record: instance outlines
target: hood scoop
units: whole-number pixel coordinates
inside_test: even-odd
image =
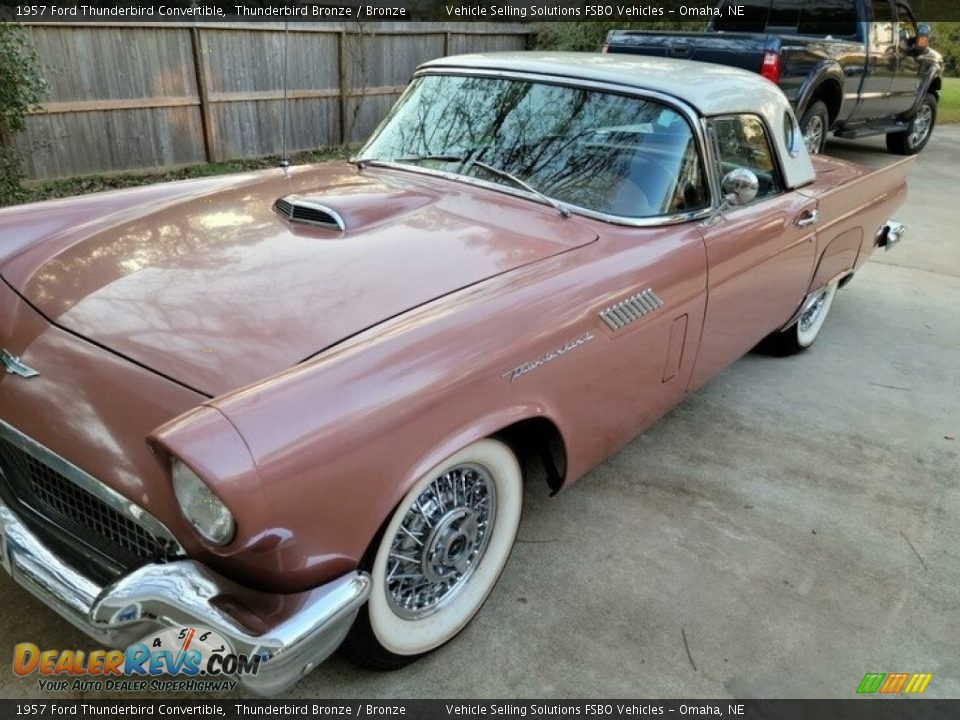
[[[274,211],[290,222],[309,225],[342,231],[345,231],[345,224],[341,215],[332,209],[311,199],[296,195],[290,195],[276,200],[273,206]]]

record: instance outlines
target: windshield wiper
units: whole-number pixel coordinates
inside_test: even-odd
[[[493,174],[508,180],[520,187],[535,195],[556,209],[562,217],[567,218],[571,217],[571,211],[559,202],[542,192],[523,180],[511,173],[479,160],[469,161],[469,166],[475,165]]]
[[[508,180],[517,186],[533,194],[557,210],[563,218],[571,217],[571,211],[558,201],[550,197],[510,172],[476,159],[471,159],[470,152],[463,155],[443,154],[408,156],[388,159],[389,162],[414,162],[425,161],[458,162],[466,164],[465,171],[469,170],[471,166],[477,166],[486,171],[497,176]],[[377,161],[376,158],[353,160],[361,170],[366,163]]]

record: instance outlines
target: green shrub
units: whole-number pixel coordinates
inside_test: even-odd
[[[0,205],[19,196],[21,192],[20,182],[22,178],[22,159],[13,142],[13,135],[24,130],[24,119],[30,109],[36,107],[48,91],[48,86],[39,69],[40,64],[29,38],[21,26],[0,21]]]
[[[944,56],[945,66],[945,74],[949,76],[960,76],[960,22],[938,22],[932,24],[933,39],[932,46]]]

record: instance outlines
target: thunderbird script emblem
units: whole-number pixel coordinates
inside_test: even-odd
[[[24,378],[31,378],[37,376],[39,373],[21,362],[18,357],[14,356],[4,349],[0,349],[0,361],[8,374],[12,374]]]

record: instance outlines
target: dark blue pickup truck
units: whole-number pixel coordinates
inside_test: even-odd
[[[906,0],[723,0],[706,32],[694,33],[611,30],[603,51],[684,58],[739,67],[759,73],[778,84],[795,107],[809,152],[822,152],[829,130],[846,139],[885,133],[888,151],[914,155],[926,145],[935,123],[943,69],[943,57],[929,47],[929,26],[917,22]]]

